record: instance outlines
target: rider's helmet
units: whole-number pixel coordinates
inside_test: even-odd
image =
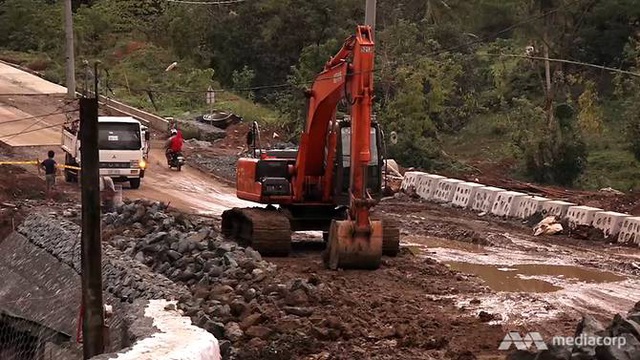
[[[170,130],[171,135],[177,135],[177,129],[173,128]]]

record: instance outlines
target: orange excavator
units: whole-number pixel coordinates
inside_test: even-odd
[[[384,137],[378,122],[372,121],[374,45],[371,26],[358,26],[355,34],[347,39],[339,52],[326,63],[323,70],[316,78],[311,89],[306,92],[308,99],[308,112],[306,125],[296,150],[259,150],[259,131],[255,123],[247,139],[253,143],[253,155],[237,160],[237,197],[269,206],[265,207],[233,208],[222,213],[222,234],[246,246],[250,246],[265,256],[288,256],[291,250],[291,235],[293,231],[323,231],[323,237],[327,244],[323,259],[328,268],[375,269],[379,267],[382,255],[395,256],[399,248],[399,229],[391,219],[375,217],[371,210],[382,198]],[[338,104],[345,99],[351,115],[342,119],[337,119]]]

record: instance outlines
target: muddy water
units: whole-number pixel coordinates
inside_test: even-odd
[[[476,275],[484,280],[485,284],[495,291],[542,293],[554,292],[563,289],[563,286],[554,285],[553,277],[561,279],[565,282],[600,283],[621,281],[625,278],[611,273],[570,266],[557,265],[531,264],[526,264],[508,267],[503,267],[496,265],[475,264],[460,262],[449,262],[448,265],[455,270]],[[553,280],[547,281],[541,279],[551,279]]]
[[[586,313],[609,316],[619,312],[626,312],[640,297],[640,278],[630,275],[620,275],[588,267],[576,266],[576,263],[591,263],[595,264],[616,261],[628,262],[637,260],[633,253],[627,249],[608,251],[597,251],[555,244],[543,244],[510,234],[501,234],[510,241],[492,246],[483,246],[455,241],[410,235],[402,238],[403,246],[408,247],[415,256],[428,257],[448,265],[454,270],[477,276],[492,292],[484,295],[450,296],[463,311],[476,315],[480,310],[501,316],[494,323],[517,325],[531,324],[545,321],[564,315],[579,316]]]
[[[579,267],[560,262],[548,262],[549,258],[533,259],[529,256],[519,259],[520,261],[506,261],[518,259],[514,252],[504,249],[490,248],[474,244],[431,237],[409,237],[411,252],[417,255],[434,255],[454,270],[478,276],[490,288],[495,291],[504,292],[549,293],[561,290],[570,284],[595,284],[622,281],[626,278],[611,273]],[[447,256],[453,254],[457,256]]]

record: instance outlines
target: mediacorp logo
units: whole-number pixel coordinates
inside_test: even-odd
[[[547,350],[548,348],[542,337],[540,333],[536,332],[530,332],[522,336],[516,331],[511,331],[506,334],[499,346],[499,350],[510,350],[514,344],[517,350],[529,350],[533,344],[538,351],[543,350]]]
[[[577,337],[570,337],[554,336],[550,343],[554,346],[592,346],[606,346],[604,347],[615,346],[622,349],[626,344],[626,337],[604,337],[593,335],[582,334]],[[548,350],[548,347],[539,332],[530,332],[522,336],[516,331],[510,331],[503,339],[499,346],[499,350],[510,350],[515,345],[516,350],[530,350],[533,346],[536,351]]]

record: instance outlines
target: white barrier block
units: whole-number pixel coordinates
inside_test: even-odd
[[[453,198],[455,190],[458,184],[465,182],[458,179],[443,179],[438,182],[436,188],[435,192],[433,195],[433,201],[439,202],[450,203]]]
[[[518,205],[515,213],[515,217],[519,219],[526,219],[528,218],[537,212],[542,210],[542,204],[551,200],[543,197],[533,196],[528,196],[521,199]]]
[[[591,226],[594,219],[596,213],[604,211],[603,209],[585,206],[572,206],[568,208],[567,214],[567,218],[569,222],[569,226],[573,228],[579,225]]]
[[[493,205],[498,193],[507,191],[506,190],[499,188],[489,186],[477,189],[474,200],[472,206],[472,210],[480,212],[488,212],[492,209]]]
[[[422,174],[426,174],[422,172],[411,171],[413,172],[405,172],[403,180],[401,186],[401,190],[406,193],[411,194],[415,192],[415,188],[416,182],[418,175]]]
[[[618,243],[633,244],[640,245],[640,217],[628,217],[624,219],[622,224],[618,238]]]
[[[605,239],[618,236],[622,225],[625,219],[631,217],[630,215],[616,212],[607,211],[603,211],[595,214],[592,225],[595,228],[602,230],[604,235]]]
[[[498,216],[505,216],[510,217],[514,216],[518,206],[523,198],[527,196],[526,194],[512,191],[505,191],[497,194],[491,209],[491,213]]]
[[[452,205],[457,207],[466,208],[471,208],[473,203],[474,197],[478,189],[486,186],[478,183],[470,182],[464,182],[458,184],[455,191],[454,196],[452,200]]]
[[[549,201],[543,203],[542,208],[543,211],[546,210],[546,216],[556,216],[562,219],[565,218],[568,210],[570,206],[575,206],[576,204],[568,202],[562,201]]]
[[[438,183],[442,180],[448,179],[446,177],[438,175],[430,174],[420,174],[418,176],[416,188],[416,194],[420,197],[425,200],[431,200],[436,190]]]

